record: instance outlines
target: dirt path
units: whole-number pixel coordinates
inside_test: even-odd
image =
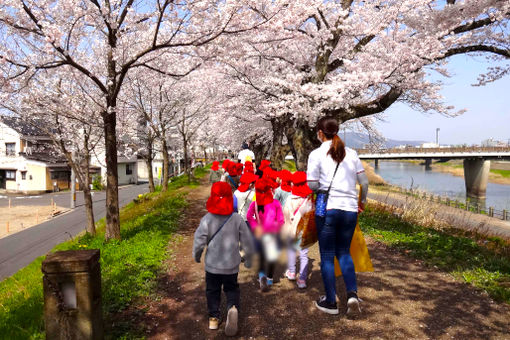
[[[363,273],[358,275],[359,295],[364,300],[362,316],[355,320],[347,319],[342,308],[340,315],[330,316],[317,311],[312,303],[323,290],[319,266],[320,259],[317,244],[311,249],[310,256],[311,273],[308,282],[309,288],[299,292],[294,284],[283,278],[284,267],[283,260],[276,272],[274,286],[269,293],[261,293],[258,289],[255,270],[246,270],[241,264],[239,279],[241,290],[240,339],[332,339],[336,338],[381,339],[510,339],[510,309],[507,305],[494,303],[490,298],[467,285],[456,281],[450,276],[391,250],[371,239],[367,239],[375,269],[375,273]],[[210,188],[202,186],[189,193],[190,205],[185,214],[179,236],[171,245],[175,250],[169,262],[169,271],[161,281],[158,294],[163,298],[149,305],[143,321],[149,339],[224,339],[223,322],[217,332],[208,330],[203,263],[199,265],[192,260],[191,253],[194,231],[205,212],[205,203]],[[343,281],[339,277],[337,284],[340,293],[344,290]],[[341,295],[341,306],[345,306],[345,296]]]

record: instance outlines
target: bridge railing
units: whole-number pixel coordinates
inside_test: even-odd
[[[506,152],[510,152],[510,146],[506,147],[456,147],[434,148],[410,147],[402,148],[380,149],[358,149],[356,150],[358,154],[378,154],[419,153],[489,153]]]

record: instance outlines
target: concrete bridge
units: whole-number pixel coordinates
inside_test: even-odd
[[[490,168],[490,160],[506,160],[510,161],[510,146],[508,147],[476,147],[454,148],[417,148],[413,147],[407,148],[398,148],[378,150],[358,149],[357,151],[360,159],[370,160],[374,160],[376,169],[378,168],[378,160],[392,160],[415,159],[421,159],[425,160],[426,170],[431,170],[432,159],[435,159],[444,162],[453,159],[463,159],[466,190],[468,197],[481,198],[485,198]]]

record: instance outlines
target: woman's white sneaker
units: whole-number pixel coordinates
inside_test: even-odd
[[[360,304],[361,300],[359,298],[355,297],[350,297],[347,302],[347,310],[346,315],[350,317],[357,316],[361,314],[361,309]]]

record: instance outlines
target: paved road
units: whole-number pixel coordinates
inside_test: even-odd
[[[492,218],[485,215],[477,214],[445,205],[414,198],[397,193],[381,192],[369,192],[368,197],[377,201],[398,207],[407,206],[414,208],[420,207],[421,211],[429,210],[429,213],[434,213],[434,219],[445,221],[450,225],[457,228],[462,229],[480,232],[510,240],[510,222],[501,220],[496,218]]]
[[[46,193],[38,195],[27,195],[8,193],[0,194],[0,208],[8,206],[10,198],[12,206],[46,206],[51,204],[52,200],[60,207],[69,208],[70,204],[71,194],[69,190],[64,192]],[[76,198],[76,206],[78,207],[85,204],[81,190],[79,191]],[[96,197],[104,199],[105,195],[104,191],[102,192],[93,192],[92,194],[95,202]],[[124,186],[119,189],[122,190],[128,186]]]
[[[36,258],[45,254],[53,248],[54,246],[75,236],[85,229],[86,221],[85,207],[84,207],[81,192],[77,198],[77,209],[51,220],[30,228],[0,239],[0,280],[13,274],[30,263]],[[134,185],[120,188],[119,193],[119,200],[120,206],[124,206],[140,194],[148,191],[148,184]],[[96,192],[93,197],[94,205],[94,212],[96,221],[105,216],[105,192]],[[38,203],[47,204],[53,195],[59,205],[59,199],[68,203],[61,206],[69,206],[69,194],[56,194],[58,193],[31,199],[34,206]],[[4,197],[1,201],[5,201]]]

